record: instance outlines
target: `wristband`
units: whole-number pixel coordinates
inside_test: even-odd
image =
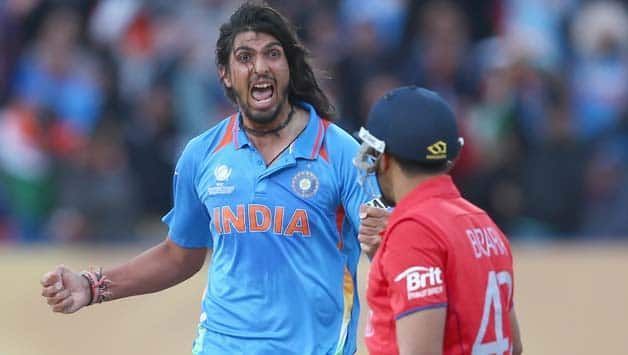
[[[90,277],[85,274],[85,272],[81,272],[81,276],[87,280],[88,284],[89,294],[90,294],[89,299],[90,300],[88,304],[89,305],[91,305],[94,294],[92,286],[92,282]]]
[[[110,300],[112,295],[109,287],[111,282],[106,276],[102,274],[102,267],[97,271],[93,271],[90,267],[90,271],[85,271],[81,272],[81,276],[82,276],[88,281],[90,293],[90,301],[87,305],[91,305],[95,303],[101,303]]]

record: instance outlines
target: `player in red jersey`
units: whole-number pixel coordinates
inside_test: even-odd
[[[448,174],[462,146],[453,112],[437,94],[418,87],[405,87],[391,91],[378,101],[371,111],[366,127],[361,129],[362,148],[355,162],[362,169],[376,174],[385,201],[394,207],[383,240],[373,260],[369,274],[367,296],[370,312],[365,334],[367,347],[372,355],[415,354],[521,354],[522,348],[513,302],[513,261],[509,241],[486,213],[463,198]]]

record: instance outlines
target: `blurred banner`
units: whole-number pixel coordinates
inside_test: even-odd
[[[577,1],[505,0],[501,1],[309,0],[305,1],[270,1],[297,24],[325,90],[334,99],[340,126],[352,133],[360,127],[372,102],[385,91],[399,85],[417,84],[437,91],[454,106],[467,143],[453,175],[466,197],[487,210],[513,239],[627,239],[628,233],[628,144],[628,15],[623,1]],[[158,1],[122,0],[5,0],[0,3],[0,242],[129,241],[149,237],[170,206],[172,167],[185,143],[233,112],[215,72],[214,49],[219,26],[241,2],[224,0]]]

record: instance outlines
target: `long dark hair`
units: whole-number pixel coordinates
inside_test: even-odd
[[[228,69],[230,54],[233,49],[234,40],[237,34],[248,31],[266,33],[276,38],[281,44],[284,50],[290,70],[290,79],[288,93],[288,98],[291,103],[302,101],[312,104],[319,115],[325,119],[332,120],[335,115],[335,109],[318,84],[312,68],[308,61],[309,53],[300,41],[292,24],[277,11],[265,3],[257,1],[247,1],[231,16],[229,21],[220,27],[220,35],[216,44],[216,63],[218,67]],[[225,87],[226,95],[232,102],[237,103],[233,89]]]

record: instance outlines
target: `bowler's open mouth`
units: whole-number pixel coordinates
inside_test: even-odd
[[[263,82],[259,82],[252,85],[250,91],[251,96],[258,104],[263,105],[270,103],[273,97],[274,93],[274,85],[270,82],[265,81]]]

